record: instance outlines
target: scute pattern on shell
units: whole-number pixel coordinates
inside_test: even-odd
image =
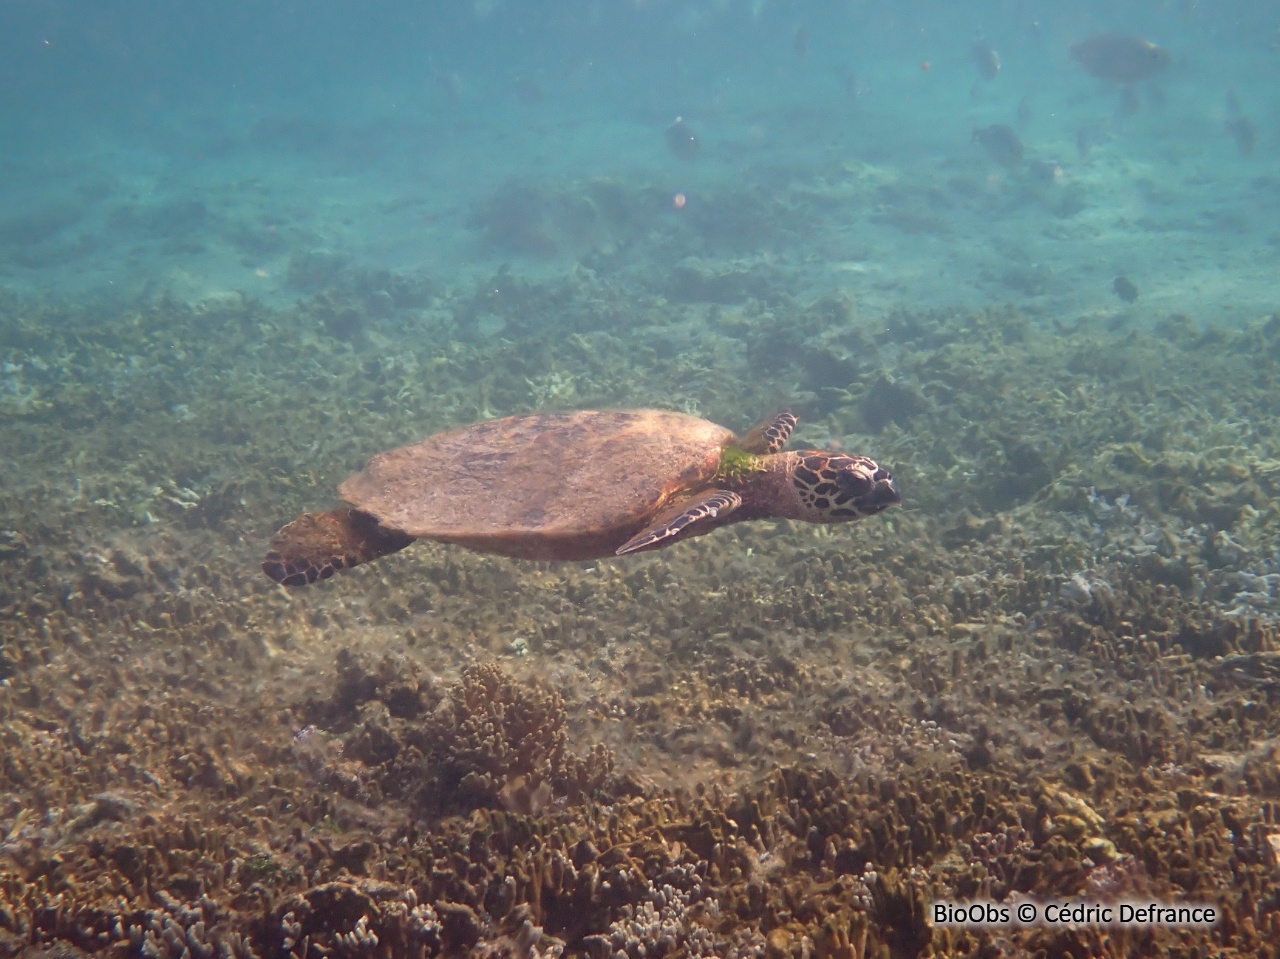
[[[410,534],[513,555],[566,557],[559,550],[586,544],[598,554],[596,542],[634,533],[674,492],[712,477],[718,465],[720,450],[734,435],[723,427],[686,414],[654,410],[617,410],[523,415],[488,421],[433,436],[417,443],[379,454],[340,487],[341,498],[378,518],[386,526]]]

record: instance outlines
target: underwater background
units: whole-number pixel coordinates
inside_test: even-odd
[[[1280,956],[1280,168],[1280,8],[1266,0],[1086,2],[898,0],[508,0],[185,4],[8,0],[0,8],[0,956],[288,957],[1013,957]],[[677,408],[741,431],[782,408],[800,416],[793,445],[863,452],[894,471],[905,507],[851,526],[745,523],[650,555],[589,563],[523,563],[427,542],[304,591],[278,588],[259,569],[271,534],[301,511],[337,505],[336,486],[376,452],[491,416],[597,407]],[[1223,914],[1213,927],[934,925],[934,902],[1209,902]]]

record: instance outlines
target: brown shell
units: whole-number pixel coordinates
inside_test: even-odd
[[[523,415],[484,422],[437,435],[379,455],[339,487],[342,498],[387,526],[405,533],[505,555],[540,559],[589,559],[608,555],[643,527],[676,494],[709,481],[717,472],[723,447],[734,435],[722,426],[686,414],[653,410],[626,410]]]

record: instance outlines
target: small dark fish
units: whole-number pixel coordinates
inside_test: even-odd
[[[1001,61],[998,54],[987,41],[981,40],[973,43],[970,49],[971,58],[980,76],[987,81],[993,80],[999,73],[1001,69]]]
[[[1034,117],[1034,111],[1030,96],[1023,96],[1019,101],[1016,113],[1016,123],[1019,128],[1025,129],[1030,123]]]
[[[700,146],[698,137],[687,123],[679,115],[672,124],[667,128],[665,136],[668,147],[674,156],[681,160],[688,161],[695,159],[699,155]]]
[[[1171,54],[1165,49],[1137,36],[1114,34],[1097,34],[1071,47],[1070,56],[1091,76],[1107,82],[1126,85],[1141,82],[1157,74],[1167,67],[1171,60]]]
[[[1235,143],[1237,150],[1241,156],[1250,156],[1256,147],[1256,128],[1250,119],[1243,114],[1234,89],[1228,91],[1226,108],[1227,112],[1227,118],[1224,125],[1226,131]]]
[[[806,26],[802,24],[796,30],[793,39],[793,49],[796,56],[801,61],[805,60],[808,54],[810,43],[809,32]]]
[[[1021,162],[1024,152],[1024,147],[1020,139],[1012,128],[1003,124],[995,124],[982,128],[975,128],[970,141],[979,142],[994,161],[1006,167],[1015,167]]]
[[[1126,276],[1122,275],[1115,277],[1112,286],[1113,290],[1118,297],[1126,303],[1132,303],[1136,301],[1139,295],[1139,289]]]

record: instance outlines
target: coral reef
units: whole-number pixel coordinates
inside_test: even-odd
[[[0,427],[0,760],[0,953],[176,957],[687,956],[1280,956],[1280,637],[1280,437],[1275,422],[1280,318],[1229,331],[1173,320],[1148,330],[1111,329],[1105,321],[1036,325],[1014,311],[865,316],[847,290],[798,301],[765,278],[740,297],[720,265],[679,281],[687,312],[676,323],[662,288],[648,295],[587,275],[542,283],[509,271],[462,291],[342,270],[333,288],[280,312],[246,298],[73,307],[0,298],[0,359],[13,396],[38,396]],[[911,509],[857,531],[764,524],[729,529],[654,558],[580,565],[525,564],[427,544],[303,597],[274,588],[256,569],[265,536],[375,451],[444,426],[533,404],[688,406],[737,427],[786,401],[802,416],[800,443],[861,448],[894,466]],[[963,928],[930,925],[927,904],[939,899],[1085,897],[1213,902],[1225,918],[1209,929]],[[324,319],[351,309],[361,329],[348,336]]]
[[[582,758],[567,750],[568,732],[564,700],[558,693],[535,684],[518,684],[493,663],[469,666],[449,691],[444,706],[428,721],[425,733],[431,744],[430,758],[442,764],[444,772],[439,788],[447,794],[458,792],[471,803],[485,805],[499,804],[504,808],[529,813],[545,812],[555,797],[578,802],[598,791],[613,766],[610,749],[599,743]]]

